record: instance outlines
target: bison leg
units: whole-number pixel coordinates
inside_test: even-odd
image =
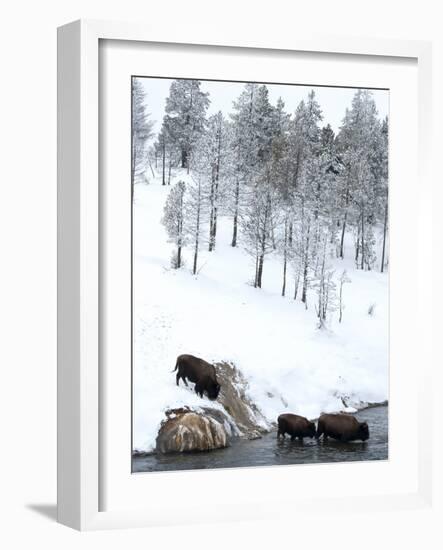
[[[179,372],[178,372],[176,376],[176,385],[179,386],[179,381],[181,376]]]
[[[281,438],[279,437],[281,436],[284,440],[285,438],[285,433],[279,429],[277,433],[277,439]]]
[[[185,376],[186,375],[182,375],[182,379],[184,382],[187,387],[188,385],[187,380]]]

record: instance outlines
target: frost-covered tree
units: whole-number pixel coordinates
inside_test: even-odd
[[[237,141],[233,143],[237,151],[239,162],[236,168],[236,176],[242,180],[242,192],[244,201],[238,203],[235,217],[233,245],[236,238],[236,223],[239,216],[244,240],[243,246],[247,252],[255,258],[254,286],[261,289],[265,256],[276,248],[275,231],[279,215],[277,189],[273,181],[274,142],[279,131],[279,125],[283,125],[283,104],[279,105],[280,113],[270,104],[268,88],[263,85],[248,84],[234,105],[235,109],[233,120]],[[237,179],[236,184],[238,189],[240,179]]]
[[[233,247],[237,247],[239,219],[244,190],[245,186],[249,180],[256,162],[257,152],[254,129],[255,107],[258,85],[252,83],[248,83],[233,105],[233,111],[231,115],[232,122],[230,131],[231,133],[233,176],[228,192],[230,200],[230,206],[233,218],[233,231],[231,243]]]
[[[232,247],[237,245],[239,223],[241,215],[242,206],[249,201],[257,179],[261,177],[265,165],[270,159],[271,154],[274,122],[274,110],[269,101],[269,94],[267,86],[248,83],[234,104],[234,110],[231,115],[232,123],[231,134],[233,175],[230,195],[232,200],[231,207],[233,215],[233,228]]]
[[[171,138],[180,151],[181,161],[181,167],[189,169],[189,161],[194,145],[205,129],[206,112],[210,102],[209,95],[201,90],[201,82],[197,80],[184,80],[180,79],[172,82],[169,95],[166,100],[165,114],[165,121]]]
[[[179,269],[182,265],[182,249],[187,243],[187,238],[185,226],[185,195],[186,187],[184,181],[180,181],[172,187],[165,202],[164,212],[162,222],[168,234],[169,242],[173,243],[177,248],[176,258],[174,258],[173,267]]]
[[[265,257],[274,250],[274,237],[275,229],[278,224],[280,214],[277,205],[277,198],[268,182],[269,174],[266,170],[258,180],[255,189],[251,192],[250,197],[242,212],[241,224],[244,240],[243,246],[247,253],[255,258],[254,288],[262,288],[262,281]]]
[[[317,300],[316,311],[319,322],[319,328],[324,328],[328,315],[328,314],[336,309],[336,285],[333,279],[334,270],[329,267],[327,258],[328,238],[328,234],[325,230],[321,239],[321,244],[319,253],[320,261],[318,273],[314,281],[313,286],[317,293]]]
[[[345,235],[354,237],[356,266],[360,269],[373,269],[376,259],[376,239],[383,234],[382,271],[384,267],[388,224],[387,198],[388,192],[388,120],[380,122],[372,95],[368,90],[357,90],[336,136],[330,125],[321,126],[323,115],[313,90],[300,103],[292,116],[285,112],[284,102],[280,99],[272,105],[267,86],[247,83],[235,101],[228,121],[221,112],[205,118],[210,99],[202,92],[198,81],[173,81],[162,127],[153,151],[161,167],[163,185],[170,181],[171,167],[187,169],[186,191],[182,197],[182,242],[192,243],[194,253],[193,274],[197,273],[199,253],[204,245],[212,252],[216,247],[219,216],[228,215],[232,217],[232,247],[240,245],[254,260],[254,286],[261,289],[268,255],[280,259],[282,266],[281,295],[288,293],[288,273],[292,273],[294,281],[294,299],[300,299],[307,307],[316,290],[316,307],[321,323],[335,306],[336,282],[328,262],[330,256],[344,257]],[[344,281],[340,280],[340,297]]]
[[[315,256],[317,241],[318,210],[319,206],[316,196],[320,180],[323,176],[319,156],[321,149],[321,133],[319,125],[322,119],[322,112],[312,89],[306,102],[302,101],[297,108],[293,124],[289,133],[290,150],[294,159],[291,168],[291,183],[290,194],[297,232],[294,236],[294,277],[295,281],[294,298],[298,295],[298,287],[300,280],[302,285],[301,300],[307,308],[307,293]],[[293,229],[290,225],[290,237],[292,242],[293,234]]]
[[[201,159],[198,160],[192,157],[190,162],[191,172],[191,176],[188,182],[185,203],[186,220],[185,229],[187,237],[194,251],[193,260],[193,267],[192,271],[194,275],[197,274],[198,262],[198,257],[200,249],[205,240],[202,230],[203,226],[208,220],[209,205],[208,198],[208,187],[209,181],[204,167],[200,168],[199,164],[204,164]]]
[[[376,106],[372,94],[369,90],[357,90],[354,96],[351,109],[347,110],[338,137],[339,150],[344,169],[339,180],[342,214],[341,257],[344,257],[343,243],[347,225],[352,224],[356,235],[355,246],[355,254],[356,264],[362,269],[371,269],[375,261],[374,236],[374,225],[377,219],[377,210],[380,192],[380,166],[382,157],[380,149],[384,146],[381,138],[382,126],[379,121]]]
[[[164,117],[162,127],[159,133],[155,144],[156,156],[156,168],[157,166],[157,159],[160,157],[162,178],[162,185],[170,185],[171,173],[174,166],[177,166],[178,162],[178,149],[171,135],[168,123],[169,123],[168,117]]]
[[[384,271],[386,255],[386,243],[388,228],[388,149],[388,121],[386,117],[382,123],[380,135],[379,160],[379,186],[380,208],[383,226],[383,235],[382,252],[380,270],[382,272]]]
[[[147,159],[147,145],[149,140],[153,134],[152,129],[153,125],[149,118],[149,114],[146,105],[146,95],[141,80],[133,77],[132,82],[132,159],[131,172],[132,194],[135,183],[141,179],[146,169]]]
[[[208,243],[209,251],[214,250],[216,245],[217,227],[217,223],[219,210],[224,198],[224,184],[230,174],[229,130],[221,112],[219,112],[208,119],[205,131],[196,143],[195,150],[191,163],[192,172],[197,172],[207,188],[207,192],[210,212],[209,217],[209,234]]]

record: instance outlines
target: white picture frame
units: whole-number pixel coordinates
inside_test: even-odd
[[[154,506],[139,508],[122,505],[109,510],[102,510],[100,486],[106,479],[101,471],[102,407],[103,390],[100,384],[103,373],[99,346],[101,326],[100,309],[101,292],[100,282],[101,250],[99,215],[101,207],[99,188],[99,44],[101,40],[171,44],[198,45],[203,49],[214,46],[236,49],[271,50],[282,56],[287,52],[329,53],[339,56],[389,57],[393,60],[412,59],[417,65],[418,97],[418,182],[419,196],[430,194],[431,184],[429,159],[431,126],[430,94],[431,72],[431,45],[425,42],[374,40],[358,38],[307,36],[270,38],[254,37],[252,31],[245,37],[226,37],[223,32],[207,37],[202,29],[201,35],[187,36],[186,29],[172,30],[169,36],[143,25],[98,21],[78,21],[59,28],[58,36],[58,353],[58,522],[80,530],[159,525],[200,521],[224,521],[273,517],[272,508],[279,496],[276,492],[267,506],[266,494],[260,502],[252,500],[246,508],[242,502],[227,513],[219,510],[215,518],[213,510],[197,503],[186,513],[166,513],[164,508]],[[432,446],[430,424],[424,420],[431,378],[431,361],[425,358],[430,352],[429,335],[421,329],[413,346],[421,350],[423,359],[416,384],[417,416],[415,420],[418,455],[414,489],[377,495],[353,495],[351,499],[317,496],[302,501],[305,513],[333,504],[336,510],[344,512],[358,505],[364,510],[421,507],[430,505],[432,484]],[[423,200],[420,204],[420,232],[430,232],[431,216],[429,203]],[[416,261],[429,266],[432,262],[431,248],[423,245],[417,253]],[[429,300],[417,300],[417,314],[421,320],[428,315]],[[301,502],[281,487],[281,502],[295,506]],[[417,293],[425,291],[424,271],[417,269]],[[197,472],[192,475],[214,476],[218,481],[227,472]],[[162,482],[158,475],[152,489],[154,497]]]

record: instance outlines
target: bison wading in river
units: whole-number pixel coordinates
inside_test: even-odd
[[[284,438],[286,432],[290,435],[292,440],[298,437],[302,442],[304,437],[314,437],[316,433],[315,423],[308,420],[304,417],[294,414],[287,413],[279,415],[278,419],[278,426],[277,439],[280,435]]]
[[[177,370],[176,380],[176,384],[179,385],[180,377],[188,387],[187,380],[195,383],[195,392],[202,397],[205,392],[207,394],[208,398],[213,400],[218,397],[220,390],[220,385],[217,380],[215,368],[214,366],[200,358],[190,355],[179,355],[177,359],[175,368],[173,372]]]
[[[324,414],[319,417],[316,436],[317,440],[322,434],[324,439],[328,437],[344,442],[359,440],[366,441],[369,437],[369,430],[367,422],[360,422],[354,417],[348,414]]]

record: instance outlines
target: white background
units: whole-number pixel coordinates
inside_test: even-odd
[[[257,52],[208,51],[195,48],[134,45],[119,41],[103,41],[100,58],[101,72],[102,161],[101,167],[103,275],[101,280],[103,304],[102,349],[103,391],[106,398],[102,410],[102,455],[103,483],[100,506],[101,510],[144,509],[153,516],[165,509],[172,521],[184,521],[185,511],[170,510],[171,498],[186,494],[188,514],[206,512],[206,502],[212,497],[194,489],[201,485],[217,486],[214,496],[219,513],[235,516],[243,511],[246,503],[254,502],[266,511],[261,515],[275,513],[275,506],[267,504],[290,496],[281,489],[283,484],[297,488],[291,500],[305,503],[314,496],[349,500],[351,496],[395,494],[413,492],[417,485],[417,440],[409,435],[416,432],[417,408],[417,373],[415,355],[420,335],[418,296],[408,299],[409,320],[404,316],[404,299],[417,284],[418,274],[415,256],[412,264],[408,246],[417,251],[414,243],[423,225],[417,213],[416,176],[416,158],[417,68],[413,62],[352,56],[335,57],[304,54],[285,55]],[[226,472],[176,472],[157,475],[131,475],[128,462],[130,443],[130,370],[122,367],[131,357],[131,281],[130,262],[131,196],[129,187],[122,185],[130,171],[130,74],[142,74],[146,67],[155,75],[173,74],[177,77],[192,76],[238,80],[277,82],[320,82],[324,84],[382,87],[389,88],[390,102],[390,281],[389,382],[391,386],[389,416],[390,425],[389,462],[315,467],[248,469]],[[409,120],[410,133],[404,131],[404,120]],[[157,496],[150,501],[145,498],[150,491]],[[405,414],[409,416],[408,424],[404,422]]]
[[[202,25],[235,30],[252,25],[266,33],[293,34],[299,25],[324,33],[434,40],[434,95],[443,99],[443,17],[437,12],[438,1],[390,2],[375,0],[365,4],[348,1],[317,0],[313,2],[280,1],[268,2],[228,0],[219,3],[193,0],[164,2],[96,0],[56,3],[43,0],[39,2],[14,2],[3,8],[0,33],[2,64],[0,95],[1,162],[0,247],[2,262],[0,272],[1,343],[0,348],[0,392],[1,434],[0,473],[1,515],[0,544],[6,548],[96,548],[98,544],[113,548],[129,547],[198,549],[235,547],[276,548],[280,545],[337,548],[345,546],[395,548],[437,548],[443,543],[438,520],[442,517],[441,422],[438,416],[441,378],[434,383],[436,403],[432,412],[437,453],[435,509],[431,511],[409,511],[366,516],[357,512],[346,518],[336,516],[304,517],[301,524],[295,515],[291,526],[271,522],[195,527],[79,534],[56,524],[47,516],[55,516],[56,286],[56,27],[77,17],[135,20],[158,26],[184,25],[190,29]],[[435,274],[435,284],[441,279],[442,222],[435,214]],[[438,161],[443,151],[441,109],[435,100],[434,150]],[[441,170],[435,170],[435,195],[432,201],[437,215],[442,184]],[[441,310],[441,297],[434,294],[435,311]],[[439,334],[436,315],[428,323]],[[434,360],[442,365],[441,354],[436,350]],[[186,504],[185,495],[183,501],[170,504],[177,506]]]

